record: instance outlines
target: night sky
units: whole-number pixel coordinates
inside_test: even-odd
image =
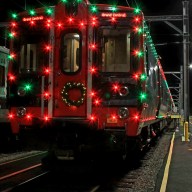
[[[178,32],[163,22],[150,22],[149,25],[152,37],[156,46],[157,52],[160,56],[162,58],[161,61],[164,71],[179,71],[180,67],[183,63],[182,48],[182,36],[178,36]],[[121,5],[129,5],[133,7],[139,6],[143,12],[145,16],[170,15],[182,15],[182,0],[90,0],[90,3],[105,3]],[[10,11],[23,11],[26,7],[27,9],[32,8],[40,7],[48,5],[52,5],[56,4],[59,0],[0,0],[1,4],[0,9],[0,22],[4,22],[8,21]],[[176,21],[174,22],[170,21],[182,31],[182,21]],[[175,85],[175,80],[177,79],[170,79],[169,80],[170,76],[166,76],[168,81],[169,86]],[[190,13],[189,26],[192,19],[192,1],[190,0],[189,9]],[[192,32],[192,26],[190,26],[190,35]],[[1,35],[1,42],[3,38]],[[190,62],[192,60],[190,55]],[[165,44],[160,46],[159,44]],[[192,49],[190,48],[190,54]]]

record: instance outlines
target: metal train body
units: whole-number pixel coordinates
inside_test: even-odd
[[[173,103],[163,71],[142,13],[140,10],[122,6],[115,6],[104,4],[91,4],[87,1],[72,1],[68,4],[63,1],[47,10],[40,8],[30,12],[23,12],[14,18],[10,28],[11,44],[10,61],[8,79],[8,90],[9,118],[13,133],[18,135],[21,129],[30,127],[50,128],[57,142],[57,146],[54,151],[58,158],[68,151],[79,154],[88,151],[118,151],[125,157],[130,145],[131,151],[134,143],[138,142],[140,146],[145,145],[159,130],[166,126],[168,115],[171,111]]]
[[[7,79],[8,67],[8,63],[9,49],[5,47],[1,46],[0,47],[0,109],[5,109],[6,107],[6,101],[7,85]]]

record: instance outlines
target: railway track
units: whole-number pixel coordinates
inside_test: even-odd
[[[36,192],[41,191],[51,192],[52,191],[59,191],[72,192],[76,191],[81,192],[100,192],[98,191],[107,192],[111,191],[118,192],[124,191],[129,192],[139,192],[137,191],[147,192],[151,191],[152,192],[158,191],[156,186],[156,182],[159,171],[161,169],[165,157],[169,148],[170,142],[172,136],[172,132],[166,132],[157,142],[154,146],[150,147],[150,148],[145,155],[143,155],[136,167],[128,166],[125,170],[125,166],[121,162],[117,161],[113,162],[109,159],[104,160],[101,162],[91,162],[87,163],[85,162],[77,163],[73,161],[58,162],[58,166],[53,171],[49,172],[44,172],[41,168],[41,164],[35,159],[43,156],[44,154],[37,156],[32,157],[32,159],[27,158],[24,160],[35,162],[35,164],[31,165],[31,170],[28,165],[28,169],[22,173],[13,175],[9,178],[5,179],[0,179],[1,192],[13,191],[17,192],[22,192],[26,191],[31,192],[35,190]],[[11,186],[10,182],[15,184]],[[7,164],[10,169],[11,166]],[[1,164],[0,169],[2,169]],[[14,164],[15,167],[17,164]],[[22,180],[21,178],[25,178]]]
[[[25,183],[34,179],[41,175],[47,174],[41,168],[41,161],[42,157],[48,152],[34,152],[33,154],[29,153],[11,154],[8,155],[10,156],[3,156],[4,159],[8,159],[7,160],[6,162],[5,160],[0,163],[0,191],[10,191],[12,190],[23,183]]]

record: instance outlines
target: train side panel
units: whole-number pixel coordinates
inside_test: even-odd
[[[8,63],[9,49],[4,47],[0,47],[0,108],[1,108],[5,109],[6,107],[6,102],[7,86],[7,79],[8,67]]]

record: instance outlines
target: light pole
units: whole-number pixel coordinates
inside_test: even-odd
[[[190,109],[189,100],[189,11],[188,6],[189,2],[190,1],[186,0],[182,2],[183,4],[183,69],[184,87],[184,99],[183,97],[184,103],[184,122],[189,122],[189,107]]]

